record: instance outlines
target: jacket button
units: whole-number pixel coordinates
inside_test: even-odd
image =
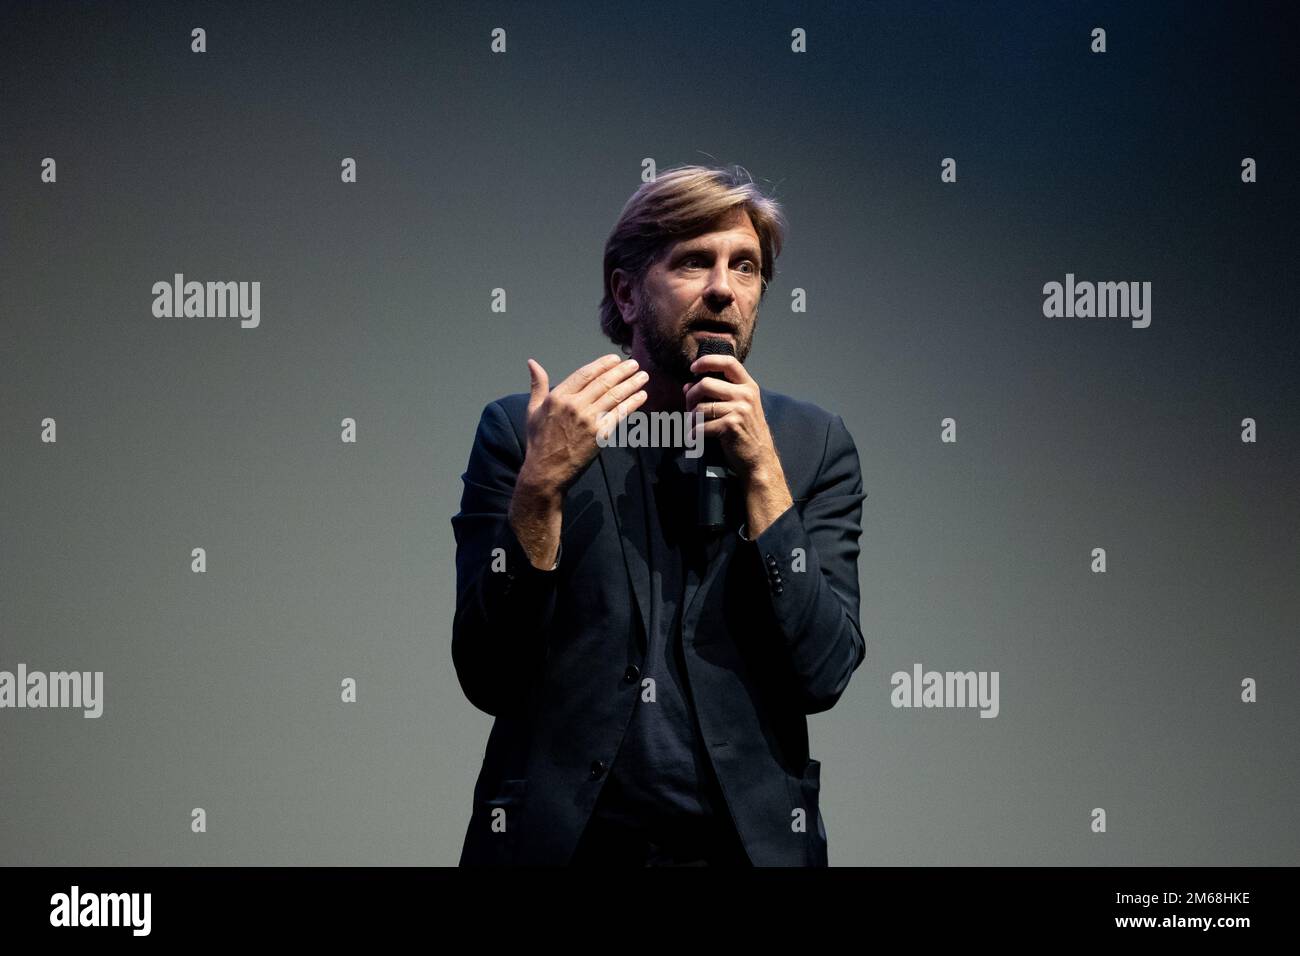
[[[629,665],[626,669],[623,678],[626,683],[632,683],[636,681],[639,676],[640,671],[636,665]]]
[[[592,780],[597,779],[603,774],[606,769],[606,764],[601,760],[597,759],[592,762],[590,776]]]
[[[783,585],[777,584],[773,592],[779,595],[779,594],[783,593]]]

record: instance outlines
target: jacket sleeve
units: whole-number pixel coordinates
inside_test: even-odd
[[[792,688],[805,715],[829,710],[843,693],[852,674],[865,658],[865,644],[860,627],[859,610],[858,555],[864,494],[858,455],[853,441],[840,415],[829,422],[821,465],[801,515],[797,505],[789,508],[747,546],[756,575],[761,575],[761,592],[765,595],[788,655]]]
[[[508,510],[524,453],[501,403],[493,401],[483,410],[468,463],[459,512],[451,518],[456,544],[456,609],[453,623],[452,656],[459,683],[473,706],[495,716],[523,702],[529,683],[545,659],[547,638],[554,609],[559,560],[551,571],[533,566],[509,523]]]

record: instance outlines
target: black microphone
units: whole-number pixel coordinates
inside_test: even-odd
[[[701,530],[715,531],[724,527],[725,503],[727,478],[732,474],[726,467],[725,456],[718,439],[708,438],[703,441],[703,452],[699,460],[697,506],[697,525]],[[707,336],[701,339],[696,358],[714,354],[735,355],[731,342],[720,337]],[[696,383],[704,377],[712,377],[726,380],[720,372],[709,372],[695,377]],[[700,402],[695,407],[695,411],[701,411]]]

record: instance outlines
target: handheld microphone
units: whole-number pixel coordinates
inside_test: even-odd
[[[726,484],[731,472],[726,468],[725,456],[717,439],[706,437],[698,466],[697,525],[701,530],[716,531],[724,527]],[[734,348],[728,340],[709,336],[701,340],[696,358],[713,354],[735,355]],[[726,378],[719,372],[710,372],[695,377],[697,382],[705,377]]]

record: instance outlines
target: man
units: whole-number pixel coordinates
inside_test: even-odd
[[[452,651],[459,682],[471,703],[496,717],[478,779],[460,864],[827,866],[827,840],[819,807],[820,763],[809,756],[806,715],[826,711],[838,700],[866,651],[859,624],[858,544],[863,493],[857,451],[841,417],[759,387],[743,366],[785,229],[780,208],[739,175],[719,169],[686,167],[665,172],[630,198],[606,244],[601,329],[631,357],[608,354],[583,366],[552,388],[547,371],[530,358],[531,391],[492,401],[483,411],[466,472],[460,511],[452,520],[457,544],[457,598]],[[618,447],[609,443],[611,423],[653,411],[703,417],[696,439],[717,443],[729,472],[723,528],[700,527],[695,508],[701,458],[686,448]],[[730,345],[731,354],[698,355],[707,338]]]

